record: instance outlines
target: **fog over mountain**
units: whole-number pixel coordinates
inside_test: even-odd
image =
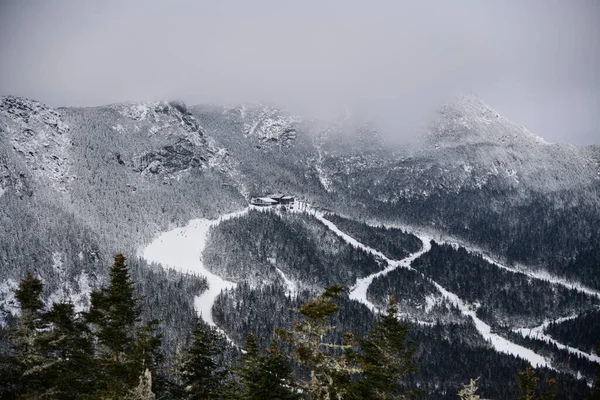
[[[376,119],[388,137],[410,137],[422,125],[423,117],[456,94],[474,93],[507,117],[548,140],[584,144],[598,143],[600,81],[597,72],[600,59],[600,4],[593,0],[576,1],[432,2],[386,1],[368,5],[357,1],[305,1],[297,3],[269,1],[180,1],[171,2],[106,1],[101,3],[66,1],[3,1],[0,6],[0,93],[37,99],[53,106],[94,106],[124,101],[183,100],[190,104],[260,102],[276,104],[304,115],[331,117],[347,110],[364,113]]]
[[[455,400],[464,383],[476,377],[482,399],[517,399],[530,370],[557,399],[577,399],[600,393],[600,155],[599,115],[600,7],[599,1],[384,1],[371,4],[355,1],[114,1],[0,1],[0,397],[187,400],[194,398],[267,398],[248,394],[255,376],[265,376],[297,398],[399,398],[400,385],[424,391],[420,399]],[[247,368],[272,365],[252,348],[289,370],[290,380],[267,370],[259,375]],[[204,367],[196,359],[210,363],[219,384],[189,383]],[[303,381],[309,376],[325,380],[312,388]],[[418,369],[397,367],[412,358]],[[201,394],[209,386],[216,396]]]

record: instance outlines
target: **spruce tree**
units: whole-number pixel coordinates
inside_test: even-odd
[[[322,399],[342,399],[348,397],[351,388],[350,383],[352,374],[360,372],[358,366],[354,365],[350,352],[351,344],[336,344],[324,342],[323,338],[335,327],[328,325],[328,320],[337,313],[340,308],[334,301],[338,298],[343,290],[341,286],[335,285],[328,288],[321,294],[304,303],[298,310],[303,317],[303,321],[295,321],[291,330],[277,330],[277,334],[293,347],[292,357],[299,363],[308,368],[311,377],[307,380],[300,380],[298,384],[311,400]]]
[[[117,254],[109,274],[109,285],[101,290],[92,292],[90,297],[91,303],[90,309],[86,316],[86,321],[92,326],[97,342],[97,353],[103,367],[98,375],[100,390],[97,395],[101,397],[125,397],[130,391],[138,385],[140,378],[148,367],[152,372],[156,365],[156,358],[160,344],[160,336],[154,335],[155,321],[140,326],[140,317],[141,313],[140,300],[134,296],[134,283],[130,276],[129,270],[125,262],[126,258],[121,254]]]
[[[239,378],[241,387],[237,389],[243,393],[240,397],[245,399],[248,398],[253,398],[253,391],[252,389],[255,383],[254,381],[259,369],[260,358],[259,349],[254,336],[252,332],[249,332],[246,338],[245,349],[245,354],[242,355],[242,361],[243,363],[241,367],[234,371]]]
[[[75,314],[73,303],[68,302],[54,303],[52,308],[44,317],[48,324],[48,331],[40,341],[41,345],[48,357],[53,361],[53,365],[46,378],[51,386],[50,392],[47,397],[58,399],[75,399],[80,398],[86,394],[93,393],[96,385],[95,375],[99,365],[93,357],[93,345],[87,325]]]
[[[115,363],[124,359],[126,354],[130,352],[134,344],[134,337],[135,325],[140,319],[139,299],[134,296],[134,284],[130,277],[129,271],[125,263],[126,258],[121,254],[116,254],[110,273],[109,287],[91,293],[91,306],[87,317],[89,322],[97,326],[96,334],[99,344],[103,349],[103,353]]]
[[[36,398],[49,389],[48,374],[53,362],[47,357],[42,345],[42,337],[46,335],[46,329],[47,325],[44,319],[43,304],[41,298],[43,287],[43,282],[28,271],[25,278],[20,283],[15,295],[20,307],[21,314],[17,322],[17,327],[11,336],[14,350],[14,366],[19,380],[17,390],[24,398]]]
[[[5,322],[5,327],[0,326],[0,399],[5,399],[9,400],[16,399],[21,387],[20,383],[21,379],[22,369],[16,354],[12,335],[15,322],[11,321],[10,314]]]
[[[550,400],[554,399],[556,392],[556,381],[553,379],[546,379],[546,390],[539,396],[536,394],[539,378],[535,377],[535,373],[530,364],[527,363],[526,369],[522,371],[519,371],[518,386],[521,392],[521,396],[518,397],[518,400]]]
[[[378,320],[367,337],[359,340],[360,348],[358,360],[362,367],[362,379],[357,385],[363,398],[380,399],[407,399],[415,396],[420,392],[407,389],[402,381],[405,376],[416,369],[415,364],[412,359],[414,351],[414,346],[408,339],[409,326],[398,321],[398,311],[393,294],[390,298],[387,313]]]
[[[291,375],[292,369],[289,363],[274,342],[272,342],[265,355],[261,355],[255,340],[253,334],[249,332],[246,342],[246,353],[244,356],[244,364],[239,373],[240,378],[243,389],[243,395],[240,397],[245,400],[257,400],[266,399],[289,400],[298,399],[299,395],[294,390],[294,383]]]
[[[225,388],[227,370],[218,365],[217,358],[223,351],[225,347],[225,341],[221,334],[214,328],[204,324],[198,320],[192,335],[192,341],[184,357],[181,374],[187,399],[193,400],[208,399],[217,399],[221,398]]]

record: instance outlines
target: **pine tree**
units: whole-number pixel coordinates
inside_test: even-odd
[[[217,362],[217,356],[223,352],[225,345],[224,339],[220,333],[214,328],[203,324],[198,320],[192,335],[192,341],[184,357],[181,374],[182,379],[187,396],[186,398],[191,400],[210,399],[219,399],[224,389],[227,371],[219,366]]]
[[[13,329],[15,322],[10,320],[11,314],[5,321],[6,327],[0,327],[0,399],[5,399],[9,400],[16,399],[21,388],[20,384],[22,372],[22,367],[17,356],[12,340]]]
[[[16,329],[11,336],[14,352],[14,367],[17,371],[19,382],[17,390],[24,398],[34,398],[49,390],[47,375],[52,364],[51,360],[47,357],[41,345],[41,339],[46,333],[46,324],[44,320],[43,304],[41,300],[41,296],[43,289],[43,284],[41,280],[33,276],[32,272],[27,272],[25,279],[21,280],[19,287],[15,292],[15,296],[20,305],[21,313]]]
[[[362,397],[374,399],[407,399],[415,396],[420,392],[406,389],[401,380],[409,373],[417,369],[412,359],[414,352],[414,347],[408,339],[409,326],[398,321],[398,310],[392,294],[389,303],[387,313],[378,320],[369,335],[359,341],[360,347],[358,358],[363,370],[362,379],[357,385]]]
[[[51,386],[50,393],[46,393],[47,396],[57,399],[75,399],[93,392],[95,388],[95,376],[98,366],[93,357],[93,346],[87,326],[75,313],[73,304],[69,302],[54,303],[52,308],[44,317],[48,324],[48,331],[40,341],[45,353],[54,362],[51,370],[46,377]]]
[[[470,379],[470,382],[468,384],[464,384],[457,394],[460,400],[487,400],[482,398],[476,393],[478,389],[477,383],[479,378],[475,379]]]
[[[528,362],[525,370],[519,372],[519,378],[518,387],[522,393],[518,400],[551,400],[555,397],[556,389],[556,381],[553,379],[546,380],[546,389],[542,395],[538,396],[536,394],[536,389],[540,378],[535,377],[535,373],[530,364]]]
[[[130,277],[129,271],[125,263],[125,257],[121,254],[117,254],[110,272],[110,281],[108,287],[91,293],[91,306],[88,315],[88,321],[97,326],[97,332],[98,344],[104,348],[104,353],[110,357],[115,363],[123,359],[126,353],[130,352],[134,344],[134,336],[135,326],[140,317],[139,299],[134,296],[134,284]]]
[[[243,393],[240,397],[244,399],[253,398],[253,389],[255,382],[255,378],[258,374],[260,359],[259,349],[254,336],[252,332],[249,332],[246,338],[245,352],[242,357],[243,365],[234,371],[239,378],[241,387],[237,388],[239,390]]]
[[[128,267],[125,263],[126,259],[122,254],[117,254],[109,275],[109,286],[98,291],[92,292],[90,297],[91,303],[90,309],[86,316],[86,320],[92,327],[97,340],[98,355],[103,366],[98,378],[101,389],[97,395],[101,397],[124,397],[138,384],[139,378],[147,368],[153,371],[156,366],[160,337],[154,333],[157,320],[140,326],[140,299],[134,296],[134,283],[131,279]]]
[[[254,337],[252,333],[249,333],[246,341],[246,353],[244,356],[244,364],[239,373],[240,378],[243,389],[243,394],[241,398],[247,400],[259,400],[267,398],[281,400],[289,400],[298,399],[299,395],[294,392],[294,383],[291,376],[292,370],[290,365],[275,343],[276,342],[272,342],[265,355],[260,355],[259,350]]]
[[[304,321],[295,321],[290,331],[278,329],[277,334],[285,341],[291,344],[293,348],[292,358],[309,369],[311,379],[298,381],[299,387],[308,395],[311,400],[324,399],[341,399],[346,397],[350,389],[351,375],[361,371],[353,362],[353,358],[349,356],[351,346],[346,343],[340,345],[324,342],[323,339],[334,327],[327,324],[328,319],[337,313],[340,308],[334,301],[343,290],[341,286],[335,285],[328,288],[321,294],[302,304],[298,311],[304,317]],[[334,350],[342,354],[336,356]]]

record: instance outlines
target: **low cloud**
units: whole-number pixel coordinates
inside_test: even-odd
[[[374,116],[391,136],[410,136],[429,112],[458,93],[475,93],[505,116],[550,140],[586,144],[600,141],[600,101],[600,4],[596,0],[569,2],[555,0],[486,2],[476,1],[385,1],[370,3],[349,0],[288,2],[276,1],[113,1],[95,2],[43,1],[3,2],[0,6],[0,93],[27,96],[55,106],[91,106],[123,101],[143,101],[159,99],[180,99],[190,103],[217,103],[266,102],[281,105],[299,113],[326,117],[350,109]]]

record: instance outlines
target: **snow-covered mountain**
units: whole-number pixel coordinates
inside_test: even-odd
[[[85,307],[85,294],[103,282],[111,255],[118,251],[128,254],[141,291],[161,301],[155,312],[169,321],[171,344],[192,316],[186,316],[203,290],[218,309],[212,317],[234,339],[242,333],[224,310],[240,310],[238,305],[261,298],[252,291],[268,290],[288,308],[291,295],[341,278],[361,301],[348,303],[357,314],[346,318],[357,326],[372,317],[368,304],[381,304],[391,288],[403,288],[408,317],[420,322],[418,332],[426,341],[457,324],[470,339],[453,343],[456,349],[480,347],[496,353],[480,337],[499,337],[492,329],[508,330],[500,339],[533,347],[526,337],[514,338],[511,329],[531,329],[550,320],[593,311],[600,279],[600,146],[581,147],[559,143],[550,143],[506,119],[471,94],[441,107],[433,116],[428,129],[409,148],[390,144],[380,137],[376,124],[346,115],[334,121],[313,120],[294,115],[276,107],[258,104],[234,106],[208,105],[188,106],[179,102],[126,103],[90,108],[52,108],[36,101],[10,96],[0,98],[0,310],[5,315],[15,309],[11,292],[26,269],[32,269],[47,282],[47,299],[72,296]],[[163,233],[170,238],[184,237],[193,220],[213,222],[199,227],[209,248],[203,266],[206,276],[236,277],[237,288],[223,298],[200,277],[192,277],[147,264],[174,257],[136,258]],[[372,225],[403,226],[423,241],[423,249],[406,251],[416,255],[403,261],[379,256],[377,245],[391,232],[364,233],[380,239],[367,245],[359,240],[359,231],[369,229],[348,223],[348,231],[329,229],[323,208]],[[275,192],[288,193],[308,204],[312,215],[267,217],[252,213],[218,226],[224,215],[245,209],[250,197]],[[244,273],[269,278],[265,289],[243,283]],[[529,292],[550,294],[546,299],[554,308],[531,304]],[[435,267],[440,259],[461,260],[440,270]],[[510,309],[505,298],[517,300],[526,310]],[[468,276],[487,291],[482,294],[461,277]],[[493,282],[502,282],[502,290],[490,298]],[[221,249],[231,249],[230,258],[220,256]],[[350,249],[358,243],[366,253]],[[472,266],[470,271],[459,270],[461,264]],[[435,328],[434,320],[442,321],[444,326]],[[561,370],[576,370],[572,364]],[[424,238],[436,240],[434,247]]]

